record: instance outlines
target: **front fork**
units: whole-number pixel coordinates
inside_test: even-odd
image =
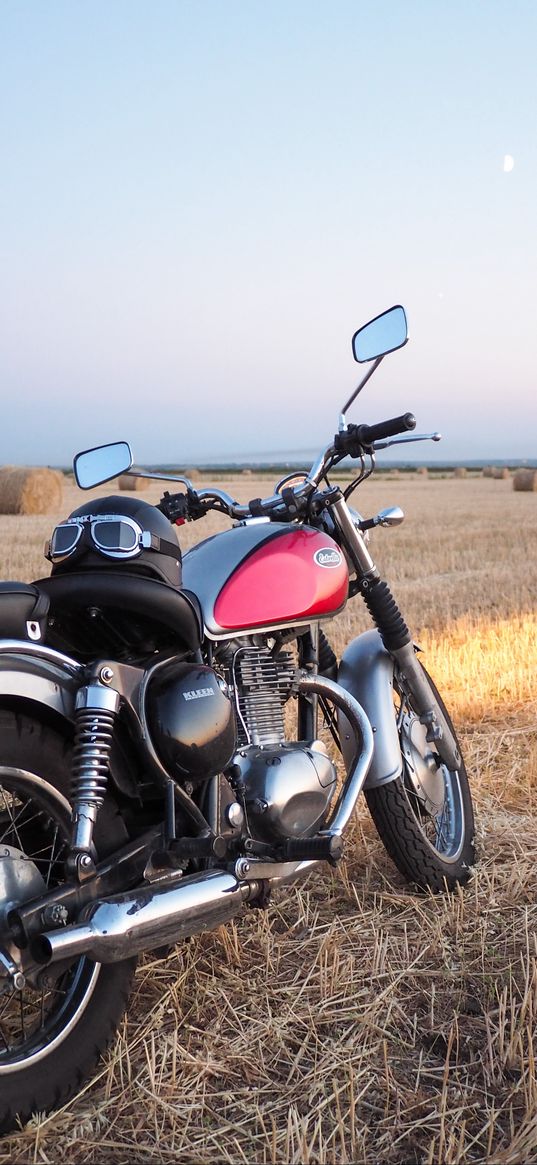
[[[331,504],[330,511],[341,538],[341,542],[356,572],[357,585],[382,638],[382,642],[397,666],[400,683],[427,730],[427,741],[433,742],[442,761],[450,771],[457,771],[461,763],[461,756],[454,736],[444,716],[426,675],[417,660],[415,647],[409,630],[387,583],[381,579],[379,572],[370,554],[363,534],[357,527],[342,494],[338,490],[339,494]]]

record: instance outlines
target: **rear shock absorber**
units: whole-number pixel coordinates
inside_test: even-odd
[[[71,790],[72,806],[72,829],[70,851],[66,864],[68,873],[81,881],[92,874],[94,867],[92,853],[93,833],[98,812],[103,803],[107,788],[113,733],[120,702],[119,692],[97,683],[91,683],[78,691],[76,703],[75,736],[72,770]]]

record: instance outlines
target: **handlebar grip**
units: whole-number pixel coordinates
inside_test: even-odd
[[[387,420],[371,426],[364,424],[353,427],[354,431],[353,436],[362,446],[370,446],[376,441],[385,439],[403,432],[415,429],[416,425],[416,419],[412,413],[408,412],[398,417]]]

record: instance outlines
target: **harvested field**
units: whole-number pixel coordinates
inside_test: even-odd
[[[537,987],[537,512],[532,493],[513,490],[510,480],[468,477],[438,480],[432,474],[368,481],[354,499],[366,516],[398,502],[408,515],[402,527],[374,532],[370,548],[390,583],[459,728],[476,803],[479,862],[467,891],[435,898],[412,892],[392,866],[362,805],[341,868],[277,893],[269,912],[245,911],[234,924],[175,949],[168,962],[149,958],[140,963],[135,994],[120,1035],[94,1080],[63,1109],[0,1141],[0,1165],[16,1162],[179,1162],[190,1165],[226,1162],[395,1163],[489,1162],[504,1165],[537,1161],[537,1079],[535,1070]],[[30,579],[49,572],[41,549],[54,521],[80,504],[81,492],[67,485],[64,508],[54,517],[0,517],[0,577]],[[337,651],[370,622],[358,598],[335,620],[330,636]],[[239,476],[217,484],[242,500],[272,492],[269,478]],[[217,515],[179,530],[183,548],[229,524]],[[160,486],[151,484],[144,497],[157,501]]]

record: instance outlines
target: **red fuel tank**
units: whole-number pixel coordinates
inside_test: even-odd
[[[235,631],[313,620],[334,614],[344,605],[348,591],[348,572],[345,559],[335,542],[328,536],[308,527],[286,527],[274,537],[267,538],[240,563],[218,593],[214,607],[214,621],[222,630]]]

